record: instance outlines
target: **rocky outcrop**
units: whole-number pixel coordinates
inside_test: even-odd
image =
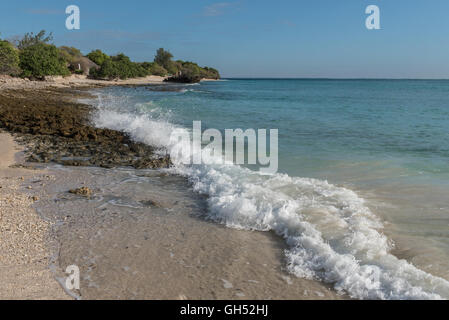
[[[169,167],[171,163],[168,156],[162,157],[155,154],[153,147],[132,141],[125,133],[113,130],[93,127],[89,123],[90,114],[93,110],[90,106],[73,102],[69,98],[78,93],[68,90],[55,90],[24,91],[20,90],[0,92],[0,127],[16,134],[17,140],[27,145],[27,161],[44,163],[52,162],[70,166],[98,166],[108,168],[123,166],[131,166],[139,169],[150,168],[164,168]]]

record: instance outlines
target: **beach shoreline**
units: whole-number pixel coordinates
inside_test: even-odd
[[[34,81],[23,78],[12,77],[3,75],[0,75],[0,90],[23,89],[32,89],[36,90],[50,88],[58,89],[65,88],[69,89],[80,88],[89,88],[113,86],[138,85],[163,84],[166,77],[155,76],[153,75],[145,77],[122,80],[111,80],[111,81],[91,79],[83,75],[73,75],[65,77],[61,76],[48,76],[44,81]]]
[[[86,91],[74,91],[65,87],[55,88],[50,85],[40,89],[22,87],[0,91],[0,112],[7,112],[7,122],[3,121],[3,126],[14,132],[14,138],[26,147],[24,153],[25,159],[46,167],[55,162],[69,167],[48,168],[51,182],[32,187],[44,195],[36,204],[40,217],[58,227],[51,234],[58,243],[56,267],[56,274],[61,275],[67,265],[79,265],[81,272],[81,291],[74,294],[86,299],[308,299],[343,299],[348,297],[336,293],[330,286],[317,281],[297,278],[287,273],[283,256],[285,245],[281,239],[271,233],[233,230],[203,219],[200,211],[185,212],[184,207],[205,207],[194,200],[186,180],[180,177],[171,178],[164,173],[152,169],[167,167],[167,162],[156,162],[143,156],[140,162],[132,162],[126,155],[130,152],[148,154],[149,150],[128,140],[124,134],[113,130],[95,129],[88,124],[81,125],[90,115],[89,107],[75,102],[77,98],[86,96]],[[110,190],[111,182],[92,178],[92,170],[102,170],[102,175],[112,180],[119,176],[114,167],[131,166],[134,175],[142,175],[152,183],[166,179],[167,183],[145,189],[144,198],[136,200],[143,204],[140,215],[126,211],[108,210],[109,202],[99,211],[95,201],[83,196],[69,196],[69,189],[86,187],[98,194],[100,199],[111,197]],[[100,153],[123,147],[110,162],[101,157],[93,162],[83,163],[75,159],[79,150],[91,149]],[[16,289],[13,285],[10,292],[1,293],[2,298],[26,298],[27,296],[13,294]],[[107,218],[108,223],[99,223],[98,213]],[[148,237],[148,230],[152,230],[151,242],[143,241]],[[123,201],[120,186],[115,196]],[[113,144],[106,138],[119,139],[119,144]],[[187,204],[178,205],[180,194]],[[118,279],[116,284],[104,281],[111,278]],[[58,113],[58,106],[71,112]],[[70,156],[74,159],[69,164],[63,161]],[[88,134],[77,131],[81,126]],[[140,287],[135,293],[129,288]],[[62,128],[54,123],[66,123]],[[58,286],[57,280],[51,280],[54,285]],[[41,295],[53,299],[57,296]],[[32,251],[27,255],[32,256],[37,254]],[[35,174],[41,171],[27,170]],[[147,199],[152,193],[154,198]]]
[[[155,85],[168,84],[165,81],[168,77],[157,76],[153,75],[139,78],[132,78],[124,80],[119,79],[115,80],[103,80],[91,79],[84,75],[72,75],[64,77],[62,76],[47,76],[46,79],[41,81],[29,80],[25,78],[20,78],[4,75],[0,75],[0,91],[5,90],[30,89],[35,90],[51,88],[52,89],[65,89],[97,88],[115,86],[136,86]],[[211,79],[203,78],[200,82],[221,81],[216,79]]]

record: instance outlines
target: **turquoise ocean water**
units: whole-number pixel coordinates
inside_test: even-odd
[[[126,131],[135,139],[170,150],[173,146],[167,139],[174,128],[191,131],[193,121],[202,120],[203,129],[279,129],[279,174],[263,177],[250,167],[213,165],[187,166],[175,163],[174,172],[188,177],[195,191],[209,195],[210,218],[229,227],[263,231],[272,230],[285,240],[289,247],[285,254],[289,271],[297,276],[317,279],[334,284],[336,290],[342,290],[357,298],[407,299],[412,298],[449,298],[449,81],[403,80],[229,79],[193,85],[178,85],[125,88],[107,88],[96,91],[98,111],[93,120],[97,125]]]

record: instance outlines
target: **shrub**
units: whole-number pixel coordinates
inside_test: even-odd
[[[69,63],[73,63],[73,62],[78,60],[83,56],[80,50],[76,48],[72,47],[63,46],[59,47],[59,50],[64,59]]]
[[[98,69],[91,68],[90,70],[90,74],[93,78],[108,79],[112,79],[117,78],[119,77],[119,73],[114,62],[112,60],[108,59],[102,63],[100,68]]]
[[[153,75],[162,76],[166,76],[167,74],[167,70],[156,63],[154,62],[144,62],[140,64],[147,72],[148,74]]]
[[[219,79],[220,77],[219,72],[215,69],[207,67],[202,68],[195,63],[191,62],[187,62],[177,61],[178,64],[181,64],[179,72],[174,76],[170,77],[167,81],[189,83],[195,83],[200,81],[205,78],[212,79]]]
[[[184,62],[182,65],[180,72],[176,75],[165,80],[171,82],[192,83],[196,83],[201,81],[202,77],[201,70],[202,70],[197,64],[190,62]]]
[[[0,40],[0,74],[16,75],[20,73],[19,64],[19,56],[18,51],[14,48],[12,44],[7,41]]]
[[[90,60],[97,64],[97,65],[102,66],[105,61],[110,59],[110,57],[106,54],[101,51],[102,50],[97,49],[97,50],[90,52],[87,56]]]
[[[123,54],[119,54],[117,55],[106,59],[98,70],[91,70],[91,74],[94,78],[109,79],[113,79],[118,78],[123,79],[148,76],[149,72],[142,64],[132,62],[127,56]]]
[[[182,64],[181,64],[177,62],[170,61],[167,66],[166,69],[169,74],[174,75],[178,73],[178,72],[182,70]]]
[[[21,51],[19,55],[20,61],[20,67],[22,70],[22,76],[27,77],[31,77],[42,78],[48,75],[66,75],[70,74],[65,61],[57,47],[43,43],[39,43],[28,47],[27,47]]]
[[[219,70],[217,70],[213,68],[207,67],[203,67],[205,68],[201,68],[201,76],[202,78],[213,79],[220,79],[220,75],[218,71]]]
[[[142,62],[144,63],[139,63],[139,65],[143,67],[146,71],[147,69],[147,73],[148,71],[149,73],[152,66],[155,63],[151,62]]]
[[[168,74],[167,70],[163,67],[156,63],[155,62],[150,71],[150,72],[152,75],[161,76],[166,76]]]

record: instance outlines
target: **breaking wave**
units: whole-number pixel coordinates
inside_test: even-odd
[[[325,181],[307,178],[291,177],[285,174],[264,175],[233,164],[208,164],[185,166],[175,154],[171,155],[175,165],[172,171],[188,178],[197,192],[208,195],[209,218],[229,227],[248,230],[273,231],[284,239],[288,246],[285,253],[289,271],[296,276],[311,279],[317,279],[332,284],[337,291],[345,292],[354,298],[366,299],[449,299],[449,281],[424,272],[405,260],[399,259],[390,253],[393,245],[382,232],[382,223],[370,210],[356,193],[348,189],[332,185]],[[135,106],[125,106],[126,101],[113,96],[103,96],[99,94],[98,109],[93,122],[98,126],[124,131],[137,141],[160,147],[171,152],[179,147],[168,139],[173,130],[189,130],[178,127],[160,115],[160,110],[149,102],[145,108],[137,112]]]

